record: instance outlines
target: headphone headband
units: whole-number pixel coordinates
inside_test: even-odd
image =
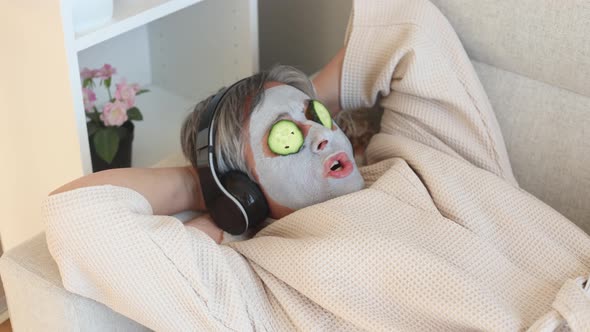
[[[219,227],[228,232],[235,235],[244,233],[250,225],[259,222],[268,215],[268,206],[263,194],[255,183],[250,180],[248,176],[241,172],[231,171],[221,179],[218,174],[215,152],[215,142],[217,114],[219,106],[226,94],[247,78],[244,78],[217,93],[209,103],[204,113],[200,115],[199,126],[196,140],[197,152],[196,165],[202,191],[206,206],[214,221]]]
[[[203,114],[201,114],[199,121],[199,126],[197,136],[197,167],[199,168],[208,164],[209,164],[209,154],[213,154],[213,158],[215,153],[213,150],[215,129],[210,130],[213,126],[218,106],[223,99],[224,96],[234,87],[246,79],[244,78],[233,84],[229,87],[218,92],[208,104],[207,108]],[[214,157],[213,159],[215,163],[215,170],[216,168],[216,161]]]

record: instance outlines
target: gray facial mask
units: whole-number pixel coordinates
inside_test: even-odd
[[[360,190],[364,187],[364,182],[354,161],[351,143],[343,132],[334,124],[334,129],[327,128],[321,124],[306,118],[305,113],[305,108],[310,98],[298,89],[287,85],[280,85],[266,90],[262,102],[253,110],[249,122],[249,137],[259,183],[268,197],[286,207],[296,210],[339,196]],[[300,126],[305,134],[303,146],[297,153],[284,156],[269,154],[267,135],[270,129],[279,119],[288,119]],[[336,171],[331,171],[330,166],[337,167],[341,163],[347,166],[346,172]]]

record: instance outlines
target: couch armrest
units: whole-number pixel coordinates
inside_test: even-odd
[[[71,293],[64,289],[58,269],[48,250],[44,232],[4,254],[0,259],[0,274],[5,288],[12,328],[16,331],[149,331],[147,328],[95,301]]]

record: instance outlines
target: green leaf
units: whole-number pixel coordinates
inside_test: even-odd
[[[119,136],[117,132],[116,128],[110,127],[105,128],[97,130],[93,138],[93,142],[95,146],[97,154],[99,155],[99,157],[109,164],[111,163],[118,150],[119,146]]]
[[[87,78],[87,80],[86,78],[82,84],[82,87],[86,88],[90,86],[90,87],[94,87],[94,82],[91,78]]]
[[[133,107],[127,110],[128,119],[131,120],[139,121],[143,120],[143,117],[140,111],[137,107]]]
[[[148,89],[142,89],[140,90],[135,94],[138,95],[149,92],[151,91]]]
[[[87,122],[88,137],[89,136],[91,136],[100,128],[98,124],[94,122],[90,121],[92,122]]]

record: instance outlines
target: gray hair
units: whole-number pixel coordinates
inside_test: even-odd
[[[245,141],[243,137],[243,125],[251,113],[264,97],[264,85],[268,82],[280,82],[296,88],[306,94],[313,99],[317,97],[312,83],[304,73],[291,66],[275,65],[270,70],[257,73],[240,82],[226,93],[218,107],[217,112],[216,142],[215,151],[219,175],[222,175],[229,171],[234,170],[242,171],[254,181],[252,174],[246,163],[244,151]],[[185,157],[190,160],[192,165],[196,168],[196,143],[200,117],[214,97],[214,94],[197,104],[193,111],[186,117],[181,130],[181,145]]]

